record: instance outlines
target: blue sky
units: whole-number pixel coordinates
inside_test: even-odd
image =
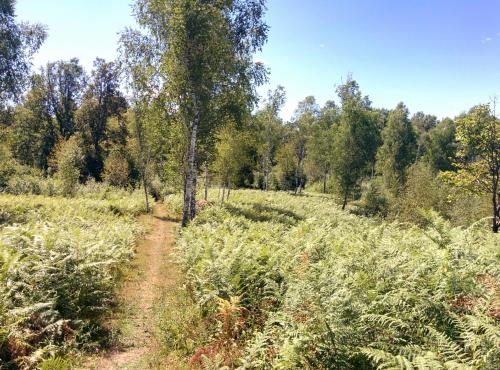
[[[393,108],[399,101],[405,102],[412,113],[421,110],[439,117],[454,116],[476,104],[489,101],[491,96],[500,94],[500,0],[313,0],[269,0],[266,18],[270,26],[269,41],[255,59],[262,60],[271,70],[270,84],[259,89],[262,93],[280,83],[286,88],[288,98],[282,114],[286,119],[291,116],[298,102],[308,95],[314,95],[320,105],[329,99],[336,99],[335,88],[350,73],[359,83],[363,93],[369,95],[375,107]],[[17,12],[20,19],[41,22],[49,27],[49,37],[35,59],[35,65],[43,65],[48,61],[78,57],[89,71],[96,56],[112,59],[116,56],[117,32],[134,23],[128,0],[18,0]]]

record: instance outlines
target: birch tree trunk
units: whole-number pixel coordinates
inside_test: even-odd
[[[208,176],[208,163],[209,162],[205,161],[205,185],[204,200],[207,201],[208,201],[208,181],[209,183]]]
[[[195,164],[197,132],[198,128],[199,120],[198,112],[196,112],[192,127],[189,148],[187,161],[188,159],[187,173],[185,183],[184,202],[183,209],[183,213],[182,226],[186,227],[193,214],[195,215],[196,210],[194,208],[194,213],[190,210],[192,202],[191,203],[191,198],[193,194],[193,184],[196,174]]]
[[[190,201],[190,220],[194,219],[196,215],[196,204],[197,184],[197,173],[196,168],[195,168],[192,181],[192,187]]]

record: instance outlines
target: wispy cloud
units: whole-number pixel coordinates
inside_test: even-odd
[[[325,48],[325,44],[320,44],[319,47],[321,48]]]
[[[488,42],[492,41],[492,37],[486,36],[488,37],[482,37],[481,39],[481,43],[484,44],[488,43]]]

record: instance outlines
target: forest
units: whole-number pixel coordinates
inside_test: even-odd
[[[500,126],[495,97],[454,117],[439,119],[431,113],[415,112],[402,102],[392,107],[376,108],[353,74],[332,82],[331,99],[321,106],[313,96],[305,96],[288,120],[281,113],[287,98],[286,87],[279,85],[260,97],[256,89],[267,82],[272,71],[254,58],[268,40],[265,0],[135,0],[132,9],[138,27],[121,30],[116,61],[96,57],[92,70],[85,70],[78,58],[53,61],[36,70],[31,59],[50,35],[43,24],[21,22],[16,18],[16,0],[0,0],[0,369],[148,368],[209,369],[497,369],[500,362]],[[126,364],[105,367],[100,360],[108,353],[125,352],[126,316],[121,293],[134,276],[134,264],[140,254],[137,245],[153,231],[157,222],[172,222],[174,239],[162,267],[179,275],[175,288],[156,291],[149,322],[155,345]]]

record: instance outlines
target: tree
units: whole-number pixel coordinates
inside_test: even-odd
[[[417,148],[416,135],[414,130],[408,117],[408,110],[403,103],[399,103],[397,107],[389,113],[387,124],[382,133],[382,139],[383,143],[377,153],[377,171],[382,174],[383,181],[387,189],[391,191],[395,196],[404,184],[406,175],[407,168],[414,162]]]
[[[124,154],[118,151],[114,151],[107,157],[104,163],[104,179],[110,184],[114,186],[122,187],[126,187],[129,182],[130,171],[128,162],[125,157]]]
[[[305,184],[305,177],[304,164],[306,156],[307,144],[314,126],[315,125],[319,115],[319,108],[314,97],[313,96],[309,96],[299,103],[293,121],[289,124],[292,131],[292,141],[294,142],[295,150],[295,154],[297,158],[297,164],[295,178],[295,193],[301,194],[303,188]]]
[[[307,175],[315,181],[323,181],[323,193],[327,193],[327,182],[328,176],[331,170],[332,162],[333,140],[334,125],[338,124],[339,109],[333,101],[328,101],[322,109],[317,120],[311,129],[311,133],[307,147]]]
[[[82,66],[80,66],[77,58],[74,58],[67,62],[63,61],[48,63],[44,71],[47,96],[51,114],[56,118],[61,136],[66,140],[75,132],[75,113],[80,103],[86,83],[86,77]]]
[[[281,139],[282,123],[279,113],[286,99],[286,93],[284,87],[279,85],[274,91],[269,90],[263,109],[256,114],[256,119],[259,126],[259,136],[258,134],[259,145],[257,150],[259,158],[259,163],[263,179],[263,190],[267,191],[269,188],[269,175],[274,164],[274,157]]]
[[[456,137],[459,145],[457,155],[457,159],[454,164],[458,170],[457,172],[448,172],[443,176],[458,186],[475,193],[489,194],[491,198],[492,212],[492,232],[497,233],[500,227],[500,190],[499,186],[500,168],[500,120],[496,117],[489,104],[474,107],[465,115],[456,119]]]
[[[31,57],[40,47],[46,37],[46,32],[44,27],[38,24],[18,23],[15,20],[15,0],[0,0],[0,108],[10,101],[16,101],[21,95],[29,79],[27,79],[31,65]]]
[[[149,163],[152,156],[153,148],[152,149],[155,131],[151,124],[156,120],[146,119],[148,113],[157,113],[154,108],[158,106],[158,99],[157,93],[160,89],[158,77],[158,61],[155,60],[156,55],[150,46],[154,41],[137,31],[128,29],[120,35],[120,60],[123,66],[127,82],[127,87],[131,94],[130,100],[131,100],[132,109],[129,113],[136,155],[139,166],[139,170],[144,191],[147,211],[149,212],[148,185],[149,181],[148,172]]]
[[[425,114],[422,112],[418,112],[413,115],[411,119],[411,123],[415,130],[417,134],[417,146],[416,157],[415,161],[417,160],[424,154],[425,150],[426,139],[429,132],[431,130],[437,125],[437,120],[436,116]]]
[[[95,179],[100,180],[104,164],[104,155],[102,145],[106,138],[107,126],[108,119],[122,115],[127,110],[127,103],[125,98],[119,90],[120,82],[120,70],[117,64],[113,62],[107,62],[102,59],[98,58],[94,61],[94,69],[91,76],[90,82],[83,98],[82,103],[76,115],[76,122],[78,130],[82,133],[84,140],[86,152],[85,167],[85,175],[93,176]]]
[[[262,81],[265,74],[262,65],[253,63],[252,58],[253,52],[260,49],[267,38],[267,27],[263,22],[264,0],[241,0],[218,2],[210,2],[198,0],[138,0],[135,7],[138,24],[149,32],[150,39],[154,41],[145,47],[155,48],[159,54],[159,68],[164,82],[162,88],[166,95],[175,105],[181,122],[185,125],[188,139],[184,193],[183,223],[184,227],[196,214],[196,188],[198,160],[197,151],[199,141],[208,141],[197,136],[199,132],[205,136],[214,135],[217,123],[208,119],[213,116],[213,109],[226,108],[224,101],[228,101],[227,96],[237,96],[247,107],[254,99],[253,85]]]
[[[228,189],[227,197],[229,197],[229,191],[236,182],[240,170],[250,162],[250,158],[247,154],[251,139],[250,135],[244,130],[238,130],[235,125],[230,123],[223,127],[218,135],[218,140],[216,146],[216,158],[214,164],[214,169],[218,176],[223,189],[222,202],[224,202],[224,198],[225,190]]]
[[[353,192],[367,172],[369,166],[372,162],[378,145],[378,121],[379,117],[377,112],[370,110],[370,105],[369,100],[366,96],[362,98],[358,83],[350,78],[336,90],[342,102],[342,108],[338,125],[335,129],[332,157],[332,175],[339,189],[342,199],[342,210],[346,207],[348,198]]]
[[[425,144],[426,150],[423,160],[429,164],[434,171],[450,171],[455,169],[453,162],[455,161],[457,147],[457,143],[455,137],[455,133],[456,129],[454,120],[447,118],[440,122],[437,126],[431,129],[427,135]]]
[[[15,158],[21,163],[31,166],[37,167],[43,170],[47,170],[49,157],[58,139],[58,135],[57,128],[51,114],[46,92],[46,88],[42,75],[35,75],[32,79],[32,88],[28,93],[23,104],[17,106],[14,112],[14,121],[11,128],[10,139],[10,147]]]

